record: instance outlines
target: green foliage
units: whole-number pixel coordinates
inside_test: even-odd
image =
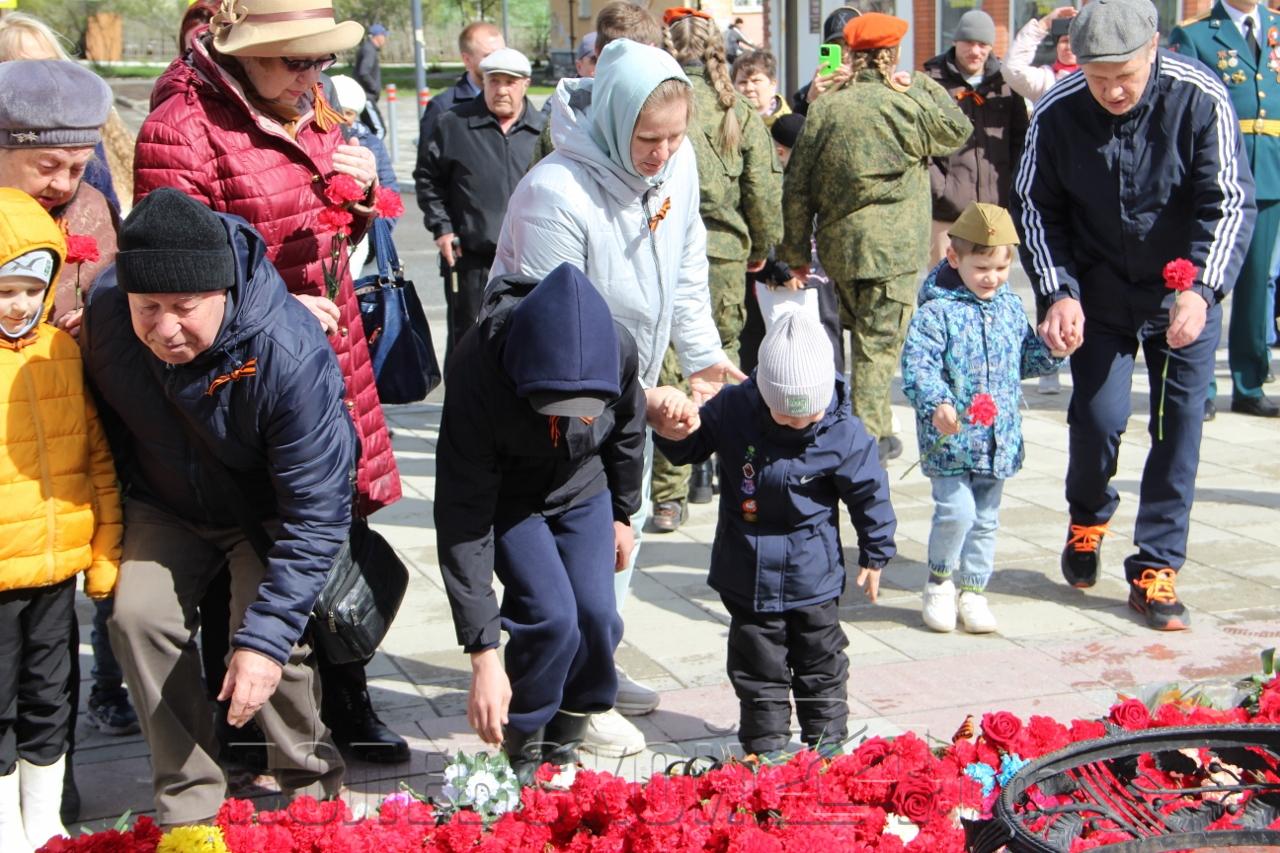
[[[185,7],[183,0],[18,0],[19,10],[43,20],[66,40],[64,47],[75,56],[81,52],[89,16],[100,13],[116,13],[128,20],[173,20],[175,30]]]

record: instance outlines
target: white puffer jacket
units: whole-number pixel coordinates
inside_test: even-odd
[[[665,181],[654,185],[623,170],[598,147],[589,133],[587,117],[592,79],[563,79],[553,96],[552,135],[557,149],[525,175],[509,201],[490,278],[519,273],[540,279],[564,261],[580,268],[602,293],[616,320],[632,333],[638,348],[641,381],[646,388],[655,386],[668,343],[673,344],[685,376],[725,360],[710,308],[705,229],[699,215],[699,191],[694,151],[687,138],[668,165]],[[651,231],[649,221],[661,215]]]

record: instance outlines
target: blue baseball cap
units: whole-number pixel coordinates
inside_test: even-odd
[[[386,27],[379,23],[373,23],[368,29],[369,36],[387,35],[388,31]]]

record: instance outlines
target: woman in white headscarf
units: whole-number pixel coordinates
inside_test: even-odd
[[[509,202],[490,277],[520,273],[540,279],[564,261],[581,269],[605,298],[615,319],[634,336],[639,353],[640,377],[652,407],[660,393],[654,389],[668,344],[672,345],[697,398],[711,396],[724,381],[746,379],[724,354],[710,308],[705,228],[699,215],[698,177],[693,149],[686,137],[693,101],[691,85],[675,60],[663,50],[624,39],[611,41],[600,54],[594,78],[563,79],[553,96],[551,126],[556,150],[525,175]],[[643,735],[615,711],[593,717],[583,749],[613,758],[644,749]],[[638,535],[648,515],[652,441],[646,443],[643,499],[640,511],[630,519],[632,532]],[[638,542],[625,569],[618,573],[615,584],[620,611],[634,570]],[[650,710],[657,705],[655,694],[620,675],[619,705],[629,691],[650,695]]]

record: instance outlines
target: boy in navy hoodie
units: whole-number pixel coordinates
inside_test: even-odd
[[[437,451],[435,518],[441,566],[459,643],[473,660],[467,720],[486,743],[501,744],[523,782],[543,763],[575,763],[590,715],[611,709],[618,690],[613,655],[623,630],[614,602],[614,570],[626,566],[634,542],[628,519],[640,506],[646,407],[638,376],[638,357],[633,337],[613,321],[608,305],[581,271],[564,262],[540,282],[524,276],[502,276],[490,283],[481,315],[454,350]],[[500,629],[508,634],[504,663],[497,654]],[[496,573],[505,590],[499,607],[491,581]]]
[[[844,501],[858,535],[860,571],[856,581],[876,601],[880,571],[896,553],[894,537],[896,526],[885,472],[878,459],[877,444],[851,412],[846,385],[836,378],[831,344],[821,324],[798,313],[787,313],[768,331],[760,348],[758,369],[743,385],[728,386],[700,408],[701,426],[683,441],[655,440],[675,464],[696,464],[716,453],[722,487],[719,514],[708,583],[719,592],[731,617],[727,669],[740,703],[739,740],[747,754],[776,755],[790,742],[791,693],[804,744],[834,754],[847,736],[847,639],[839,622],[838,599],[846,583],[837,504]]]

